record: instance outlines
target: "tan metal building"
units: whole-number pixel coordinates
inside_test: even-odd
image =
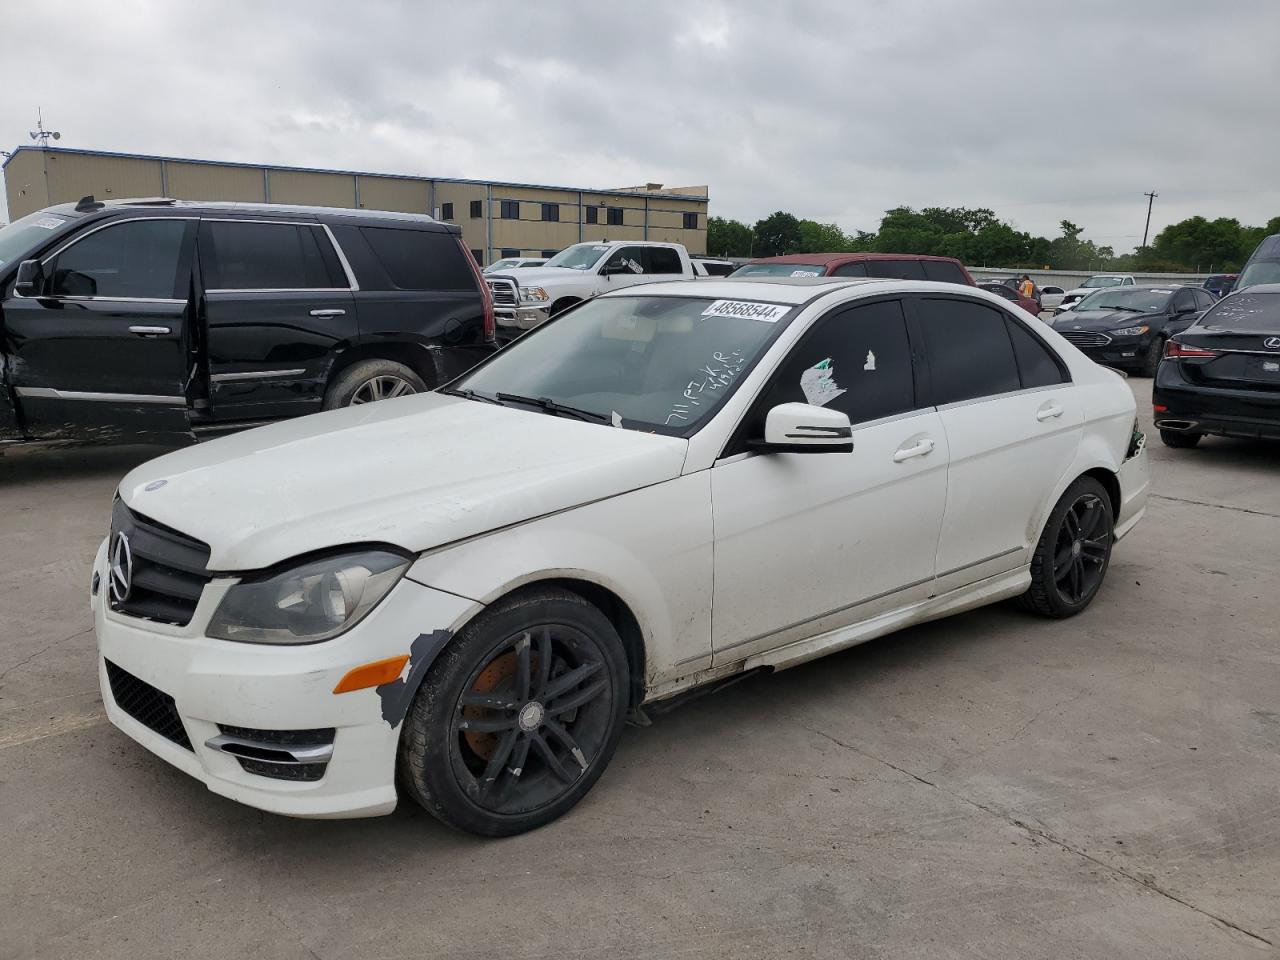
[[[427,213],[461,226],[464,240],[482,265],[505,256],[547,256],[575,242],[605,239],[647,239],[682,243],[694,254],[706,253],[708,186],[665,188],[660,184],[610,189],[566,187],[464,179],[422,177],[208,161],[73,149],[20,146],[2,165],[10,220],[53,204],[75,201],[90,193],[100,200],[161,196],[195,200],[267,202]]]

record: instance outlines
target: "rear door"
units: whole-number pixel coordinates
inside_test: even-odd
[[[188,434],[187,387],[191,380],[189,334],[195,220],[175,217],[140,217],[103,222],[74,236],[43,259],[45,279],[44,295],[29,298],[12,295],[3,303],[11,384],[26,433],[41,438],[133,439],[169,437]]]
[[[939,412],[950,452],[945,512],[937,550],[938,593],[1009,570],[1027,561],[1055,488],[1076,455],[1084,413],[1064,365],[1028,326],[994,305],[940,295],[907,298],[928,367],[929,396]]]
[[[291,416],[319,409],[334,356],[356,340],[358,329],[352,290],[355,285],[333,245],[328,229],[314,221],[205,218],[201,221],[199,235],[200,270],[204,288],[203,309],[207,340],[210,416],[216,421],[264,419]]]

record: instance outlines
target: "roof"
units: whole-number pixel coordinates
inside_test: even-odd
[[[368,220],[404,221],[435,224],[445,227],[453,226],[423,214],[363,209],[250,202],[204,201],[189,201],[166,198],[124,198],[116,200],[101,201],[103,208],[95,210],[76,210],[77,204],[69,202],[45,208],[50,212],[70,216],[130,208],[153,210],[160,209],[172,210],[253,213],[274,217],[285,216],[332,217],[350,216]]]
[[[749,263],[783,263],[831,265],[841,263],[874,260],[917,260],[940,261],[959,263],[955,258],[927,255],[862,252],[845,252],[843,253],[819,253],[793,254],[754,259]]]
[[[37,147],[20,143],[0,165],[3,170],[20,152],[43,150],[50,154],[59,154],[157,161],[274,171],[330,174],[376,178],[462,184],[489,185],[529,189],[542,189],[630,197],[643,196],[667,199],[708,202],[708,196],[665,192],[643,193],[615,188],[575,187],[507,181],[383,173],[345,169],[323,168],[213,160],[61,147]]]

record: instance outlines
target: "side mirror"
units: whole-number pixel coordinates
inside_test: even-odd
[[[853,450],[852,428],[847,414],[831,409],[797,402],[781,404],[772,408],[767,414],[764,439],[751,441],[752,448],[764,452],[819,453],[847,453]]]
[[[614,262],[612,263],[606,263],[601,269],[600,273],[605,276],[624,273],[626,269],[625,265],[620,262]]]
[[[38,297],[44,290],[44,277],[42,265],[39,260],[32,259],[21,262],[18,269],[14,289],[16,295],[24,297]]]

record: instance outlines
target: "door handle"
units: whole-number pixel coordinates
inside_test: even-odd
[[[329,317],[344,316],[346,312],[344,309],[312,309],[309,316],[316,317]]]
[[[1064,411],[1062,405],[1051,400],[1039,408],[1036,414],[1037,421],[1043,422],[1053,418],[1060,417]]]
[[[128,332],[141,336],[153,336],[169,334],[171,332],[171,328],[167,326],[132,325],[128,327]]]
[[[896,463],[900,463],[912,458],[929,455],[936,445],[931,438],[923,438],[912,446],[901,448],[894,453],[893,460]]]

